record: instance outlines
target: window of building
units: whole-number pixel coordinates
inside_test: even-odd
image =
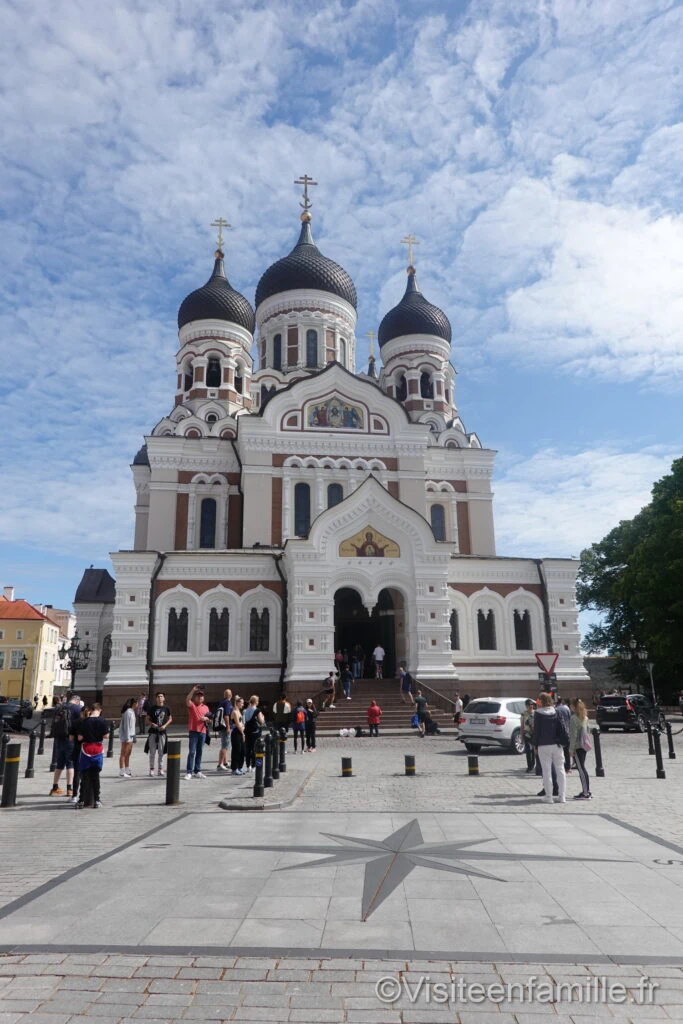
[[[24,638],[24,631],[18,629],[16,632],[16,639],[19,640],[23,640]]]
[[[406,380],[405,375],[401,375],[398,380],[396,386],[396,399],[401,402],[405,401],[407,397],[407,384]]]
[[[295,535],[301,537],[307,537],[310,526],[310,485],[300,482],[295,485],[294,492],[295,520]]]
[[[460,642],[459,623],[457,609],[452,609],[450,617],[450,644],[451,650],[460,650]]]
[[[209,413],[206,417],[206,422],[210,425],[214,424],[218,421],[218,417],[216,413]]]
[[[521,612],[516,609],[513,613],[516,650],[533,650],[532,640],[530,615],[528,609]]]
[[[269,651],[269,635],[270,631],[269,610],[265,607],[260,614],[256,608],[252,608],[250,612],[249,633],[249,647],[250,651]]]
[[[308,330],[306,334],[306,364],[307,368],[315,368],[318,364],[318,335],[316,330]]]
[[[440,504],[432,504],[430,511],[431,523],[436,541],[446,541],[445,509],[444,506]]]
[[[193,368],[190,364],[186,369],[183,376],[183,390],[186,392],[192,388],[193,384]]]
[[[492,609],[485,613],[481,608],[477,614],[478,636],[480,650],[496,650],[496,637],[495,616]]]
[[[102,647],[101,666],[101,672],[105,674],[109,672],[112,652],[112,639],[111,634],[107,634],[104,638]]]
[[[215,548],[216,544],[216,533],[217,503],[215,498],[204,498],[201,503],[199,548]]]
[[[282,371],[282,338],[280,332],[273,337],[273,368],[278,371]]]
[[[346,367],[347,363],[347,345],[345,339],[340,339],[340,361],[342,366]]]
[[[187,608],[182,608],[178,610],[173,606],[169,612],[168,624],[167,647],[167,651],[172,652],[186,652],[188,640],[188,624],[189,616]]]
[[[0,671],[5,669],[5,653],[4,651],[0,651]]]
[[[47,671],[48,667],[48,653],[44,651],[43,667],[43,671]]]
[[[0,641],[4,640],[4,630],[0,630]]]
[[[446,404],[450,405],[450,389],[446,387],[444,395]]]
[[[15,649],[11,651],[10,656],[10,669],[22,669],[23,665],[24,651]]]
[[[216,608],[212,608],[210,612],[209,629],[209,651],[229,651],[229,608],[223,607],[220,611]]]
[[[235,372],[234,382],[235,390],[238,394],[243,394],[243,377],[240,371],[240,368],[237,368]]]
[[[215,357],[210,357],[208,361],[206,375],[206,386],[210,388],[216,388],[220,387],[222,380],[221,364],[219,358]]]
[[[425,371],[420,375],[420,394],[423,399],[433,399],[434,395],[434,390],[432,381],[429,373]]]
[[[327,507],[331,508],[342,502],[344,498],[342,485],[338,483],[332,483],[328,485],[327,492]]]

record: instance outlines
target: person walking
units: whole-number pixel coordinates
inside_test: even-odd
[[[399,670],[399,693],[401,702],[412,706],[414,703],[412,691],[413,683],[413,678],[403,665]]]
[[[555,705],[558,716],[562,722],[566,732],[568,742],[569,736],[569,730],[571,715],[571,711],[566,700],[561,697],[556,697]],[[565,772],[567,775],[571,773],[571,760],[569,750],[569,742],[563,747]]]
[[[244,731],[245,731],[242,712],[244,704],[244,699],[236,695],[234,701],[233,711],[231,715],[231,767],[232,775],[244,775],[245,746]]]
[[[542,771],[544,787],[544,799],[546,803],[553,803],[552,789],[553,785],[552,773],[554,767],[557,784],[557,801],[566,804],[566,779],[564,763],[565,728],[556,711],[551,694],[541,693],[539,699],[539,706],[534,714],[533,745],[537,749]],[[568,736],[566,742],[568,746]]]
[[[352,649],[352,671],[355,679],[361,679],[365,657],[363,649],[360,644],[356,644]]]
[[[292,713],[292,725],[293,735],[294,753],[297,753],[297,741],[300,740],[301,753],[304,754],[304,743],[306,728],[306,721],[307,715],[306,710],[300,698],[296,703],[295,707]]]
[[[306,712],[305,732],[306,748],[307,752],[313,752],[316,748],[316,721],[318,713],[312,699],[308,697],[305,708]]]
[[[139,699],[133,697],[128,699],[121,710],[121,717],[119,729],[120,746],[119,767],[119,777],[128,779],[132,775],[129,764],[133,745],[136,740],[136,711]]]
[[[526,769],[526,773],[531,773],[535,771],[536,757],[533,744],[533,726],[536,702],[528,698],[525,702],[525,709],[521,717],[521,728],[527,765]]]
[[[104,742],[109,736],[110,724],[101,717],[101,704],[93,703],[86,708],[86,713],[79,716],[74,726],[74,735],[81,746],[78,765],[80,776],[80,791],[76,805],[77,810],[84,807],[101,808],[100,774],[103,766]]]
[[[229,771],[228,758],[228,752],[230,748],[231,729],[230,722],[233,709],[232,696],[232,691],[228,688],[226,688],[219,706],[222,711],[222,721],[219,728],[220,738],[220,746],[218,755],[217,770]]]
[[[201,772],[202,755],[207,733],[207,727],[211,720],[210,710],[204,701],[204,695],[200,687],[195,685],[188,694],[185,702],[188,712],[188,752],[185,779],[189,780],[193,778],[206,779],[205,774]]]
[[[367,710],[367,718],[369,730],[369,735],[377,737],[379,736],[378,730],[382,715],[382,709],[373,698]]]
[[[581,793],[575,795],[573,799],[593,799],[590,790],[590,781],[586,765],[587,754],[592,748],[587,710],[584,703],[581,699],[577,698],[571,702],[571,713],[569,732],[569,754],[574,757],[582,788]]]
[[[81,712],[80,700],[77,694],[73,694],[68,702],[61,702],[57,705],[53,720],[51,733],[55,741],[55,752],[56,764],[50,796],[58,796],[65,795],[65,791],[59,785],[62,770],[66,772],[66,796],[72,799],[73,789],[74,763],[73,758],[74,748],[73,727]]]
[[[323,690],[324,698],[321,706],[321,710],[330,709],[335,709],[336,706],[334,702],[335,698],[336,681],[334,672],[331,670],[323,685]]]
[[[428,703],[427,698],[423,696],[421,690],[417,689],[414,699],[414,703],[418,719],[418,732],[423,739],[425,735],[425,729],[427,718],[427,713]]]
[[[336,672],[340,675],[344,662],[344,656],[341,648],[335,652],[334,661]]]
[[[243,714],[246,768],[247,772],[255,771],[256,763],[255,747],[256,741],[261,734],[262,727],[265,723],[265,718],[259,707],[259,699],[258,695],[252,695]]]
[[[147,721],[149,730],[145,749],[149,756],[149,773],[150,777],[155,775],[155,761],[158,767],[158,776],[166,776],[163,767],[163,760],[167,745],[167,730],[173,720],[170,708],[165,704],[165,696],[164,692],[158,692],[155,697],[155,704],[147,711]]]
[[[379,679],[383,678],[383,665],[385,657],[385,651],[382,646],[378,643],[373,652],[373,658],[375,665],[375,678]]]
[[[346,700],[351,700],[352,685],[354,678],[352,673],[348,664],[344,664],[341,674],[341,680]]]
[[[463,702],[460,696],[458,691],[454,695],[454,711],[453,720],[456,727],[460,724],[463,708]]]
[[[149,702],[146,694],[142,693],[138,699],[136,711],[137,723],[137,733],[144,736],[146,726],[147,712],[149,709]]]

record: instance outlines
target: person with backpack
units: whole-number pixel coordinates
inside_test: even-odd
[[[243,714],[246,768],[247,772],[255,771],[256,764],[255,747],[256,741],[261,734],[261,730],[265,723],[265,718],[259,707],[259,698],[256,694],[250,697],[249,703]]]
[[[230,748],[230,719],[233,711],[232,692],[229,688],[224,690],[223,698],[214,714],[213,728],[219,732],[221,742],[218,757],[217,770],[229,771],[228,758],[228,752]]]
[[[300,698],[296,703],[292,716],[292,727],[293,733],[294,753],[297,753],[297,741],[300,740],[301,753],[304,754],[304,743],[306,728],[306,721],[307,715],[306,710]]]
[[[425,737],[428,703],[427,698],[423,696],[421,690],[417,689],[415,694],[414,701],[418,723],[418,734],[423,738]]]
[[[103,765],[104,749],[103,745],[109,734],[110,724],[101,717],[101,707],[97,702],[88,706],[85,713],[76,720],[74,727],[74,734],[81,747],[78,764],[81,779],[79,796],[75,806],[79,809],[86,807],[101,808],[100,775]]]
[[[312,699],[308,697],[305,708],[306,714],[305,729],[306,751],[313,752],[316,748],[316,721],[318,713],[316,708]]]
[[[573,799],[593,799],[590,790],[590,781],[586,767],[586,760],[587,754],[592,748],[592,744],[589,729],[589,721],[587,711],[584,702],[577,697],[571,703],[572,712],[569,731],[569,754],[574,757],[582,788],[582,792],[575,795]]]
[[[279,734],[282,738],[286,738],[291,720],[291,716],[292,708],[290,703],[283,693],[280,698],[274,703],[273,708],[274,721]]]
[[[60,703],[57,707],[53,718],[52,735],[55,740],[55,753],[56,767],[53,778],[53,783],[49,796],[56,796],[65,795],[65,791],[59,787],[60,775],[65,769],[67,786],[66,793],[67,797],[72,798],[73,790],[74,763],[73,759],[74,747],[73,737],[75,724],[81,713],[81,706],[80,699],[77,694],[72,694],[68,702]]]
[[[536,703],[531,699],[525,700],[525,709],[521,716],[521,730],[523,739],[527,765],[526,772],[531,773],[535,771],[535,767],[536,757],[533,744],[533,726]]]
[[[564,725],[553,704],[553,699],[551,693],[541,693],[539,697],[539,706],[534,715],[533,744],[537,751],[541,765],[544,787],[544,801],[553,804],[553,768],[557,782],[557,801],[566,804],[566,778],[564,764],[564,746],[568,746],[569,740]]]
[[[136,739],[136,711],[138,704],[138,699],[133,697],[128,699],[121,710],[121,717],[119,731],[120,745],[119,768],[119,777],[124,778],[132,777],[129,765],[132,749]]]
[[[367,710],[367,718],[369,730],[369,735],[379,737],[378,728],[381,721],[382,709],[373,698]]]
[[[163,767],[163,760],[167,745],[167,730],[173,720],[170,708],[165,704],[165,696],[164,692],[158,692],[155,697],[155,705],[147,712],[147,719],[149,730],[145,750],[149,755],[149,776],[155,776],[155,760],[158,764],[158,776],[166,776]]]

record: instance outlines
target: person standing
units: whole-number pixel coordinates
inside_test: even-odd
[[[356,644],[352,649],[352,671],[355,679],[361,679],[365,656],[362,646],[360,644]]]
[[[378,730],[382,715],[382,709],[373,698],[367,710],[367,718],[369,730],[369,735],[377,737],[379,736]]]
[[[64,769],[66,773],[66,796],[72,798],[74,769],[73,754],[74,750],[73,727],[81,712],[80,700],[77,694],[72,694],[68,702],[64,701],[58,704],[53,718],[52,735],[56,742],[55,754],[56,764],[50,796],[57,796],[64,795],[65,791],[59,786],[60,776]]]
[[[536,706],[535,701],[528,699],[525,702],[525,709],[521,717],[521,728],[527,764],[526,772],[531,773],[535,771],[535,767],[536,757],[533,742],[533,729],[534,717]]]
[[[312,699],[308,698],[306,702],[306,715],[305,730],[306,748],[307,752],[313,752],[316,748],[316,721],[318,713]]]
[[[228,758],[228,753],[230,746],[230,739],[231,735],[230,722],[233,709],[232,698],[232,691],[228,688],[224,690],[223,698],[219,705],[222,711],[222,722],[219,729],[221,742],[218,757],[217,770],[229,771]]]
[[[187,780],[194,778],[206,779],[201,770],[202,755],[207,731],[207,726],[211,719],[210,708],[204,703],[204,695],[199,686],[193,686],[186,699],[186,706],[188,710],[188,753],[185,778]]]
[[[244,775],[245,746],[244,735],[244,727],[242,711],[244,704],[243,698],[235,696],[233,711],[231,715],[231,770],[233,775]]]
[[[336,705],[334,704],[336,684],[334,672],[331,670],[323,685],[323,690],[324,698],[321,706],[321,710],[328,709],[335,709]]]
[[[567,775],[571,773],[571,760],[569,750],[569,730],[571,715],[571,711],[566,700],[561,697],[556,697],[556,701],[555,705],[557,714],[563,725],[567,736],[567,744],[563,747],[565,772]]]
[[[378,643],[373,652],[373,658],[375,665],[375,678],[379,679],[383,678],[383,665],[385,657],[385,651],[382,646]]]
[[[149,708],[149,702],[146,694],[142,693],[138,699],[136,711],[138,731],[138,734],[143,735],[145,734],[146,721]]]
[[[248,772],[255,771],[256,764],[255,745],[256,741],[261,734],[261,729],[265,722],[264,716],[259,707],[259,698],[256,694],[250,697],[249,703],[243,714],[246,768]]]
[[[108,738],[110,726],[108,722],[101,717],[101,707],[98,702],[88,706],[85,713],[78,718],[74,726],[74,736],[81,745],[78,765],[80,776],[80,792],[76,808],[80,809],[84,807],[101,808],[100,776],[103,765],[104,741]]]
[[[341,673],[344,661],[344,657],[341,648],[335,652],[334,661],[336,670],[339,675]]]
[[[291,719],[291,705],[284,694],[273,704],[273,709],[274,721],[280,737],[286,738]]]
[[[345,696],[347,700],[351,700],[351,693],[353,680],[354,678],[348,664],[344,664],[341,674],[341,680]]]
[[[300,740],[301,753],[304,754],[304,743],[306,728],[306,710],[300,698],[296,703],[292,716],[292,727],[293,733],[294,753],[297,753],[297,740]]]
[[[593,748],[590,736],[588,714],[584,703],[581,699],[577,698],[571,702],[571,714],[569,730],[569,754],[574,757],[582,788],[582,792],[576,795],[573,799],[593,799],[590,790],[590,781],[586,766],[587,752]]]
[[[427,713],[428,703],[427,698],[423,696],[421,690],[417,689],[414,699],[414,703],[418,719],[418,732],[424,739],[425,733],[425,729],[427,718]]]
[[[565,729],[554,706],[551,694],[541,693],[539,699],[539,706],[534,715],[533,745],[537,749],[542,771],[546,803],[553,803],[552,789],[553,783],[552,773],[554,767],[557,784],[557,801],[566,804],[566,778],[564,764]]]
[[[129,765],[132,749],[136,739],[136,710],[139,699],[132,697],[122,706],[119,730],[120,745],[119,768],[119,777],[128,778],[132,775]]]
[[[454,714],[453,719],[456,726],[460,724],[463,707],[463,702],[460,697],[459,692],[456,691],[454,698]]]
[[[147,721],[149,729],[146,747],[149,757],[149,776],[155,776],[155,760],[158,766],[158,776],[166,776],[163,767],[163,760],[167,745],[167,730],[173,720],[170,708],[165,704],[165,695],[162,691],[155,695],[155,704],[147,711]]]

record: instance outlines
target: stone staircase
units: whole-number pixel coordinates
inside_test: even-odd
[[[404,735],[411,732],[410,721],[415,708],[401,702],[399,691],[399,681],[395,679],[360,679],[354,681],[352,688],[352,700],[347,700],[341,691],[337,696],[335,709],[320,712],[317,721],[317,731],[319,735],[338,735],[340,729],[360,726],[367,732],[367,709],[372,699],[377,701],[383,712],[379,731],[381,735]],[[429,708],[431,715],[441,731],[455,734],[456,730],[453,723],[452,715],[430,703]],[[424,695],[430,699],[429,691],[425,690]]]

